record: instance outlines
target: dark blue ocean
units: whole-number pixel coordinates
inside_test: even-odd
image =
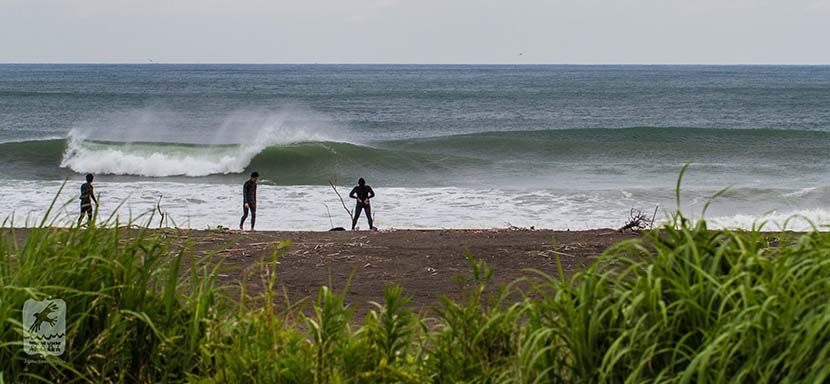
[[[829,66],[596,66],[358,65],[150,65],[0,65],[0,216],[13,218],[17,226],[42,215],[66,179],[68,185],[57,200],[66,219],[76,215],[76,190],[84,173],[93,172],[103,200],[102,212],[109,214],[122,202],[117,216],[126,222],[148,212],[160,199],[180,227],[232,226],[239,214],[241,184],[253,169],[262,173],[260,227],[275,229],[323,229],[344,223],[345,214],[328,181],[347,189],[362,176],[379,192],[374,206],[381,227],[501,227],[507,225],[578,229],[621,226],[633,207],[650,212],[659,205],[659,217],[676,207],[674,189],[680,167],[692,162],[683,184],[682,209],[696,217],[709,197],[726,186],[731,189],[713,202],[707,216],[719,226],[748,227],[768,219],[775,230],[788,218],[800,214],[820,225],[830,223],[830,70]],[[793,227],[804,228],[807,221],[797,219]]]

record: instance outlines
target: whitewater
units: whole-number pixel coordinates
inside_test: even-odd
[[[617,228],[623,225],[633,206],[650,215],[657,207],[657,222],[667,221],[675,208],[673,204],[657,205],[670,201],[674,191],[615,190],[597,191],[542,190],[522,191],[494,189],[377,187],[378,196],[373,202],[375,225],[382,229],[501,228],[512,227],[566,230],[583,230],[599,228]],[[140,182],[126,183],[96,182],[96,190],[100,195],[100,217],[114,223],[158,226],[162,224],[158,209],[168,216],[163,226],[198,229],[236,228],[241,212],[241,185],[162,182]],[[327,230],[333,227],[350,227],[350,221],[337,196],[328,186],[276,186],[267,184],[259,186],[257,228],[277,230]],[[13,184],[0,183],[0,195],[21,197],[0,201],[0,210],[12,213],[7,224],[22,227],[39,225],[47,210],[51,210],[49,224],[71,226],[77,218],[77,197],[72,184],[67,186],[61,182],[19,181]],[[823,230],[830,221],[830,211],[824,208],[800,209],[791,198],[779,210],[750,214],[753,203],[744,202],[742,207],[734,207],[735,199],[715,200],[706,217],[713,227],[743,228],[762,227],[768,230],[807,230],[818,224]],[[711,194],[707,192],[696,191],[685,193],[681,208],[696,220]],[[786,201],[786,192],[779,191],[780,197]],[[365,217],[359,225],[366,229]],[[24,195],[18,194],[20,190],[30,191]]]

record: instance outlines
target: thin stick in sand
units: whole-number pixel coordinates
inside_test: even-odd
[[[323,203],[326,208],[328,216],[330,220],[331,229],[332,228],[334,228],[334,226],[332,218],[328,205],[325,202]]]
[[[349,215],[350,219],[351,222],[354,218],[352,211],[347,207],[344,201],[344,200],[334,184],[334,182],[330,180],[329,183],[332,188],[337,195],[343,207]]]

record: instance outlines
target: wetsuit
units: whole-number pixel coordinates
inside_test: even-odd
[[[243,190],[243,215],[240,224],[240,229],[244,223],[248,216],[249,210],[250,208],[251,218],[251,228],[253,229],[255,225],[256,215],[256,197],[257,183],[251,180],[244,183]],[[249,204],[246,208],[245,204]]]
[[[356,227],[357,222],[362,210],[365,210],[370,229],[373,229],[373,221],[371,213],[371,208],[368,199],[373,198],[375,194],[371,187],[367,185],[358,185],[353,188],[349,195],[352,198],[358,199],[356,204],[355,213],[353,219],[352,230]],[[361,201],[367,202],[365,204]]]
[[[81,186],[80,191],[80,209],[81,215],[78,221],[79,226],[82,221],[84,214],[88,215],[87,216],[88,220],[92,220],[93,210],[91,201],[93,200],[97,201],[94,196],[94,189],[91,183],[87,182]]]

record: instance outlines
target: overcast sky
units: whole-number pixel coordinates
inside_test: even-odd
[[[738,63],[830,64],[830,0],[292,0],[0,0],[0,62],[84,62],[257,63]]]

